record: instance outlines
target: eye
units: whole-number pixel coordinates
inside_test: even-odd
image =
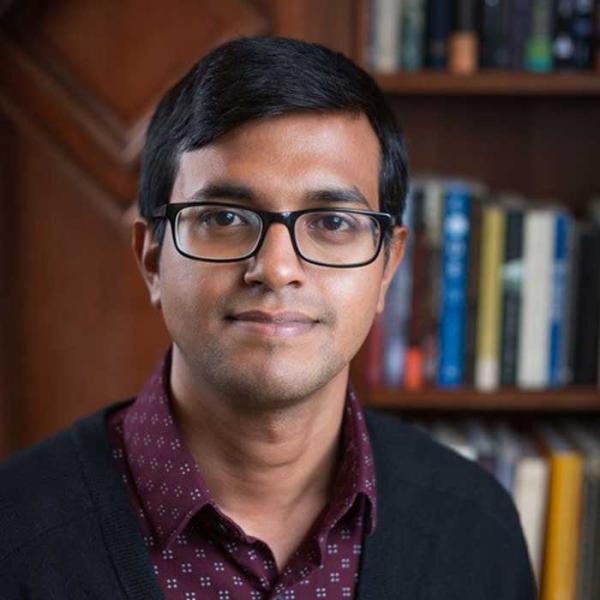
[[[356,229],[355,220],[347,214],[339,213],[315,213],[310,220],[309,227],[312,229],[318,229],[329,232],[344,232]]]
[[[232,226],[238,226],[248,224],[248,221],[243,213],[238,211],[223,209],[207,209],[198,215],[198,219],[201,225],[222,227],[226,228]]]

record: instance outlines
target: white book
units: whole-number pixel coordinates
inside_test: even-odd
[[[519,347],[517,370],[517,387],[534,389],[547,387],[549,378],[550,329],[554,240],[555,234],[555,211],[549,208],[536,208],[526,211],[524,226],[523,252],[524,272],[520,318]]]
[[[521,446],[521,455],[515,466],[513,489],[513,496],[520,518],[534,573],[539,586],[541,579],[544,549],[544,542],[550,471],[547,459],[539,449],[529,439],[519,436],[519,442]]]
[[[402,9],[402,0],[372,0],[370,17],[371,21],[370,33],[371,37],[370,50],[370,60],[372,68],[377,72],[382,73],[394,72],[400,68],[401,29]]]

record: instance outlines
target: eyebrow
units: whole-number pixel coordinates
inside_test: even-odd
[[[197,201],[207,201],[221,199],[228,199],[253,203],[257,203],[258,199],[258,195],[250,188],[244,186],[226,183],[210,184],[196,191],[192,196],[192,200]],[[335,203],[344,203],[363,206],[368,209],[373,210],[366,198],[355,185],[348,188],[329,188],[309,191],[305,196],[306,200],[312,204]]]

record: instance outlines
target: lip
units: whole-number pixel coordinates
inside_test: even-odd
[[[266,337],[292,337],[301,335],[311,330],[318,322],[304,313],[287,311],[274,313],[254,310],[232,314],[228,319],[234,326],[241,329],[245,332]]]

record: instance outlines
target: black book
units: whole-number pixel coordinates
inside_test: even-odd
[[[554,62],[554,66],[558,69],[571,68],[575,66],[575,41],[574,37],[575,11],[576,0],[555,0],[555,26],[552,50]]]
[[[426,42],[426,64],[429,68],[436,69],[446,69],[448,61],[448,39],[452,26],[453,19],[452,0],[430,0],[427,5]]]
[[[501,385],[511,386],[516,384],[519,344],[521,298],[523,282],[523,209],[516,207],[509,207],[506,213],[506,220],[505,249],[502,267],[502,315],[501,346],[500,377]]]
[[[480,63],[482,68],[507,68],[511,66],[511,30],[512,0],[484,0],[482,8],[481,23],[481,44]]]
[[[593,67],[594,43],[594,0],[575,0],[575,8],[573,22],[574,55],[573,60],[575,68],[585,69]],[[600,15],[600,4],[596,9]]]
[[[510,40],[510,64],[513,69],[521,70],[525,68],[526,54],[526,45],[529,35],[531,27],[531,22],[532,6],[530,0],[512,0],[511,15]]]
[[[600,277],[598,269],[600,262],[600,227],[596,225],[590,225],[581,232],[579,243],[579,255],[577,306],[575,317],[574,346],[574,383],[582,385],[598,385],[598,359],[600,327]]]
[[[466,385],[471,386],[475,385],[475,371],[477,344],[477,326],[480,274],[481,237],[483,203],[489,201],[480,195],[475,197],[471,205],[469,246],[468,251],[467,307],[466,331],[465,336],[465,362],[464,381]]]

